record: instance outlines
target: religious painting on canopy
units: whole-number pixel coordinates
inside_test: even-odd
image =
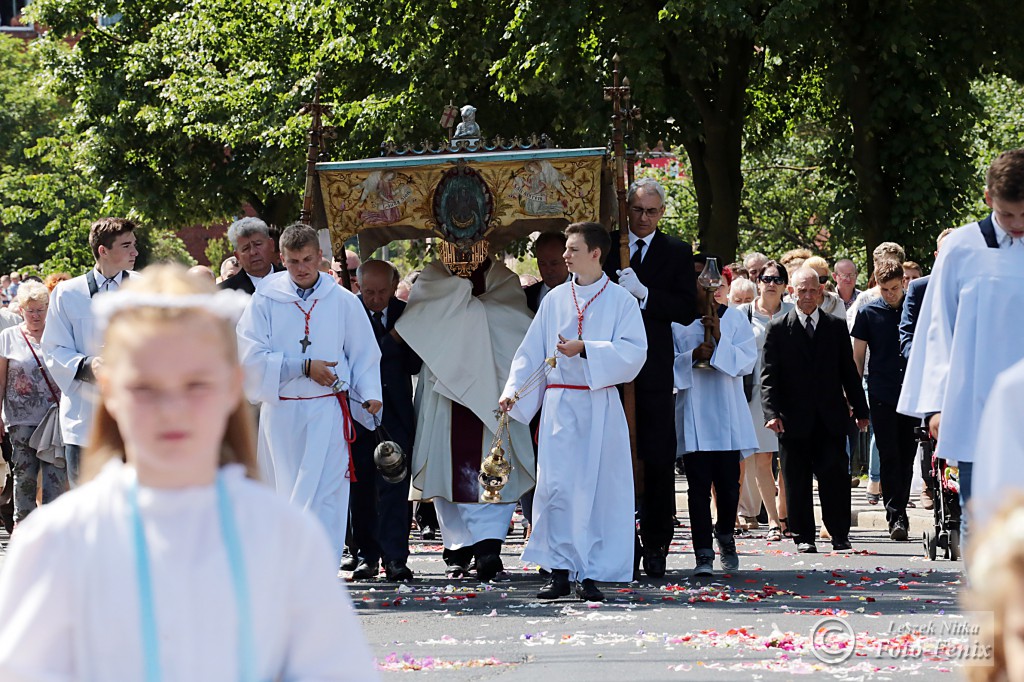
[[[601,183],[605,152],[603,148],[580,149],[539,149],[494,152],[462,149],[454,153],[428,152],[339,163],[320,163],[316,165],[329,226],[336,251],[346,239],[358,234],[363,256],[396,239],[441,238],[437,244],[442,260],[466,263],[468,267],[519,238],[534,232],[563,228],[573,221],[598,221],[601,216]]]

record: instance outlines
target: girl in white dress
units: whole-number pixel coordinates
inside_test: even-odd
[[[378,676],[346,592],[331,569],[332,550],[318,522],[254,480],[256,470],[251,415],[243,399],[234,324],[245,303],[176,267],[158,266],[117,293],[100,294],[93,305],[100,330],[105,327],[102,371],[97,378],[101,396],[82,477],[92,480],[37,511],[19,526],[0,575],[0,678],[6,682],[142,680],[146,682],[308,680],[375,680]]]

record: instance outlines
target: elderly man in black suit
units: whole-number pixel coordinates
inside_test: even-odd
[[[261,219],[254,217],[245,217],[235,222],[229,227],[227,235],[241,268],[236,274],[222,281],[219,285],[222,289],[242,290],[249,294],[253,294],[259,281],[269,274],[284,269],[278,264],[279,259],[275,242],[271,235],[269,226]]]
[[[626,289],[639,301],[648,341],[647,361],[636,379],[636,426],[638,455],[643,463],[643,494],[638,505],[640,517],[640,540],[645,570],[650,577],[664,577],[667,556],[674,531],[675,479],[674,467],[676,444],[673,381],[674,352],[672,322],[687,325],[697,318],[695,277],[692,249],[679,239],[667,235],[656,228],[665,211],[665,191],[654,179],[645,178],[633,183],[628,192],[630,262],[621,264],[619,248],[612,248],[603,268],[610,278]],[[620,237],[618,232],[612,235],[612,243],[618,245]],[[633,561],[638,565],[639,555]]]
[[[352,532],[357,551],[358,562],[352,577],[361,580],[377,578],[382,559],[388,581],[409,581],[414,576],[407,566],[411,518],[408,469],[405,479],[396,483],[386,481],[375,466],[373,454],[380,439],[356,422],[356,439],[352,449],[356,477],[351,486],[350,509]],[[369,260],[358,267],[359,295],[365,307],[382,353],[380,366],[383,395],[383,431],[410,456],[412,451],[416,420],[413,405],[412,376],[420,372],[422,361],[392,330],[407,305],[394,296],[400,279],[397,269],[385,261]]]
[[[850,551],[851,501],[845,440],[851,405],[858,429],[866,430],[868,423],[868,407],[854,360],[847,322],[824,313],[817,305],[823,288],[816,271],[802,266],[794,275],[789,288],[797,306],[790,313],[771,322],[766,330],[761,379],[761,395],[766,427],[779,435],[781,466],[785,482],[789,522],[799,553],[816,553],[816,526],[813,513],[812,476],[817,478],[824,525],[829,530],[834,551]]]

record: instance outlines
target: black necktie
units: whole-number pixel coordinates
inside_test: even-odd
[[[380,311],[370,313],[376,338],[380,338],[386,331],[382,318],[384,312]]]
[[[106,278],[100,288],[104,291],[108,291],[112,290],[112,286],[117,287],[116,274],[115,277]]]
[[[636,243],[636,249],[630,260],[630,267],[635,271],[639,268],[642,261],[642,257],[645,244],[645,240],[638,240]]]
[[[805,324],[805,329],[809,337],[809,338],[813,339],[815,333],[815,329],[814,324],[811,317],[807,316]]]

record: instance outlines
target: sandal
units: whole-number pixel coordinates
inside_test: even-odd
[[[782,540],[782,532],[780,526],[771,526],[768,531],[765,539],[768,541],[772,541],[777,542]]]
[[[881,496],[880,494],[872,493],[866,493],[867,501],[870,505],[877,505],[880,500]]]
[[[783,537],[788,538],[793,538],[793,534],[789,528],[788,521],[788,517],[784,518],[780,518],[779,521],[782,527],[782,533]]]

